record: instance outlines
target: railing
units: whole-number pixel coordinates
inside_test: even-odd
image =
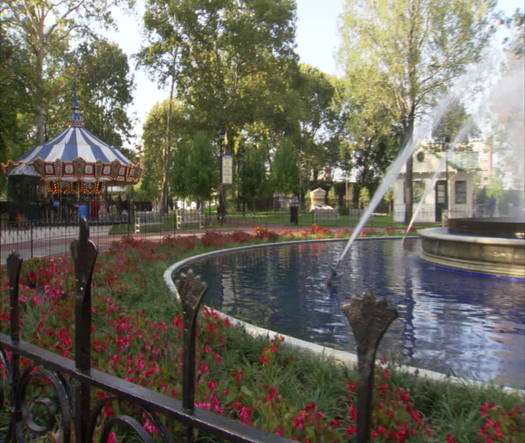
[[[35,220],[32,220],[21,223],[2,223],[0,226],[0,257],[3,264],[8,254],[14,250],[18,251],[20,257],[24,259],[65,254],[69,251],[69,247],[71,240],[78,236],[78,223],[60,222],[47,223]],[[113,224],[92,224],[90,228],[91,234],[91,238],[96,240],[100,250],[110,247],[112,241],[117,240],[123,235],[127,235],[128,231],[126,224],[116,225],[120,227],[121,235],[111,235]]]
[[[95,369],[91,367],[91,333],[92,329],[91,280],[98,253],[94,243],[90,240],[87,222],[82,220],[79,237],[70,244],[74,263],[76,286],[75,295],[74,360],[61,356],[20,339],[19,277],[23,261],[16,253],[11,253],[7,260],[10,308],[9,315],[9,334],[0,333],[0,365],[2,380],[0,387],[0,403],[7,411],[8,422],[3,441],[22,442],[48,438],[53,441],[88,443],[96,439],[100,442],[111,441],[110,437],[117,430],[125,441],[164,442],[184,441],[190,443],[195,440],[196,430],[234,442],[284,442],[289,440],[254,428],[234,420],[194,407],[195,391],[195,360],[197,316],[207,285],[190,271],[177,280],[176,286],[183,310],[183,327],[182,401],[167,396]],[[372,295],[354,296],[343,308],[356,338],[359,376],[358,391],[357,442],[368,442],[371,420],[373,378],[376,352],[381,339],[391,323],[397,316],[397,312],[387,308],[385,301],[377,302]],[[104,411],[113,401],[121,405],[118,410],[125,412],[106,418]],[[184,430],[174,434],[170,423],[179,422]],[[104,398],[94,401],[94,388],[105,392]],[[21,358],[29,359],[32,363],[22,371]],[[148,431],[143,423],[145,417],[150,424]]]
[[[10,335],[0,334],[0,357],[4,372],[0,400],[7,400],[9,411],[9,422],[5,440],[16,442],[29,441],[49,435],[60,441],[92,442],[97,429],[99,442],[107,441],[110,433],[117,429],[124,429],[128,437],[147,442],[158,440],[170,442],[183,440],[171,434],[166,425],[171,419],[181,422],[185,428],[183,441],[193,442],[195,429],[232,441],[241,442],[284,442],[289,440],[262,431],[228,418],[194,408],[195,384],[195,342],[197,313],[207,286],[190,272],[176,282],[183,306],[184,335],[183,386],[182,402],[178,400],[91,368],[91,279],[98,252],[93,242],[89,240],[89,230],[85,221],[81,225],[79,239],[72,242],[71,251],[74,260],[76,281],[75,332],[74,344],[75,360],[69,359],[20,340],[19,321],[20,315],[18,289],[20,272],[23,261],[15,252],[7,258],[10,298]],[[128,409],[138,413],[114,416],[104,421],[103,409],[111,402],[129,403]],[[156,437],[146,431],[140,420],[144,416],[151,422],[156,430]],[[107,392],[108,396],[93,405],[93,388]],[[19,361],[22,357],[35,362],[22,372]]]

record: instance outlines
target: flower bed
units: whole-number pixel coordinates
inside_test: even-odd
[[[344,442],[356,433],[355,374],[346,367],[286,348],[280,338],[270,342],[248,336],[211,309],[203,308],[199,320],[197,363],[197,407],[234,417],[243,422],[280,435],[306,442]],[[245,243],[348,235],[348,231],[334,233],[314,225],[309,231],[280,233],[258,228],[253,235],[240,232],[226,235],[210,232],[201,237],[169,237],[158,243],[128,239],[113,244],[110,250],[101,254],[96,265],[93,280],[93,367],[178,398],[181,394],[182,322],[180,308],[162,282],[162,273],[168,265],[188,255]],[[519,398],[502,394],[495,389],[483,391],[460,386],[444,387],[396,373],[384,363],[378,372],[374,391],[375,401],[371,439],[379,441],[499,441],[512,442],[525,441],[525,412]],[[74,307],[72,262],[69,256],[34,260],[24,263],[21,278],[21,300],[24,312],[22,323],[23,339],[37,344],[71,358],[73,350],[72,330]],[[8,303],[3,302],[0,311],[0,321],[4,330],[8,327]],[[2,275],[2,300],[7,298],[8,282]],[[152,434],[157,430],[146,418],[143,425]],[[108,403],[105,410],[106,418],[116,413]],[[99,391],[94,393],[100,400],[107,394]]]

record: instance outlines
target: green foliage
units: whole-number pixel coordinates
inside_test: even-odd
[[[270,186],[266,164],[266,153],[263,147],[255,146],[251,146],[246,148],[245,152],[239,160],[240,164],[240,194],[242,198],[261,198],[268,197],[271,193],[269,187]]]
[[[271,178],[274,190],[281,193],[298,195],[300,188],[300,178],[298,156],[294,148],[293,143],[289,138],[284,138],[276,152],[272,165],[271,172]]]
[[[120,47],[105,40],[97,40],[89,43],[83,43],[68,55],[68,65],[65,75],[69,86],[65,90],[63,101],[69,108],[71,101],[71,93],[73,86],[77,87],[82,115],[88,129],[98,137],[114,147],[121,148],[123,143],[130,135],[131,123],[126,112],[126,108],[132,101],[133,81],[131,75],[127,57]],[[63,127],[63,121],[60,126],[51,132],[57,134]],[[68,117],[67,109],[60,113]]]
[[[61,0],[57,1],[43,0],[36,2],[32,0],[7,0],[2,10],[3,27],[7,28],[7,34],[26,57],[26,63],[31,68],[29,74],[30,81],[25,84],[28,96],[29,114],[34,118],[36,143],[43,143],[49,135],[47,126],[53,119],[53,107],[57,96],[64,86],[64,80],[61,76],[66,62],[66,56],[73,38],[79,40],[96,37],[92,29],[94,20],[102,25],[109,26],[112,22],[110,10],[113,5],[123,3],[123,0],[93,0],[78,2],[73,6],[69,0]],[[128,0],[127,4],[133,4],[132,0]]]
[[[452,81],[465,72],[468,65],[479,60],[481,53],[493,31],[491,19],[495,2],[491,0],[456,0],[445,2],[438,0],[380,0],[373,2],[362,0],[346,0],[343,16],[340,59],[344,67],[346,87],[343,94],[348,108],[354,115],[351,119],[352,128],[362,128],[356,141],[361,152],[392,145],[384,138],[397,137],[397,150],[411,138],[416,118],[429,110],[438,96],[449,87]],[[412,165],[409,161],[406,172],[408,183],[412,178]],[[406,209],[410,219],[412,204],[407,201]]]
[[[199,131],[194,134],[191,138],[180,143],[174,155],[172,175],[173,191],[179,198],[193,200],[199,203],[210,200],[212,192],[217,186],[219,176],[218,159],[209,134]]]
[[[335,167],[337,163],[340,138],[344,135],[345,123],[345,116],[334,106],[335,88],[335,81],[315,68],[305,65],[301,65],[300,70],[294,83],[294,89],[298,98],[296,106],[297,117],[300,129],[299,140],[301,164],[306,176],[311,178],[314,183],[319,180],[319,176],[325,169]]]
[[[370,194],[369,190],[365,187],[360,188],[359,197],[359,207],[363,209],[367,207],[370,201]]]
[[[294,65],[295,57],[293,50],[295,4],[289,0],[266,1],[226,0],[219,2],[204,2],[200,0],[148,0],[144,20],[148,41],[141,53],[141,59],[162,82],[175,77],[179,97],[191,105],[210,128],[232,130],[254,120],[263,107],[275,107],[278,95],[273,93],[287,83],[287,74]]]
[[[142,195],[147,199],[152,200],[157,200],[161,192],[162,177],[165,172],[170,173],[173,166],[172,154],[178,147],[179,143],[188,138],[191,125],[188,114],[182,104],[176,102],[172,102],[170,107],[169,99],[165,101],[157,104],[150,110],[143,128],[144,156],[144,167],[145,171],[140,187]],[[170,122],[168,135],[168,114]]]
[[[27,57],[24,51],[20,49],[15,39],[8,36],[5,27],[0,25],[0,163],[4,163],[10,159],[15,159],[23,153],[29,129],[22,115],[28,112],[28,99],[25,85],[30,82],[30,68],[27,62]],[[0,193],[4,192],[6,182],[4,174],[0,174]]]
[[[468,143],[469,138],[479,134],[479,129],[474,124],[460,135],[460,131],[465,125],[469,125],[469,115],[466,111],[465,107],[459,99],[455,99],[449,106],[445,114],[433,132],[432,136],[435,142],[441,144],[447,150],[447,144],[452,142],[459,143]]]

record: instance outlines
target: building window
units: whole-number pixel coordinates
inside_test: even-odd
[[[466,204],[467,202],[467,182],[465,181],[456,181],[455,184],[455,204]]]

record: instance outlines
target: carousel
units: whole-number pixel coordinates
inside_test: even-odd
[[[76,94],[73,101],[73,113],[66,130],[52,139],[30,150],[14,161],[9,161],[3,166],[8,178],[8,188],[9,200],[21,207],[37,203],[38,215],[31,218],[50,219],[67,219],[85,216],[93,220],[101,220],[121,215],[124,208],[120,192],[114,190],[122,190],[123,186],[137,183],[142,175],[142,167],[131,162],[117,149],[105,143],[85,128],[79,109]]]

